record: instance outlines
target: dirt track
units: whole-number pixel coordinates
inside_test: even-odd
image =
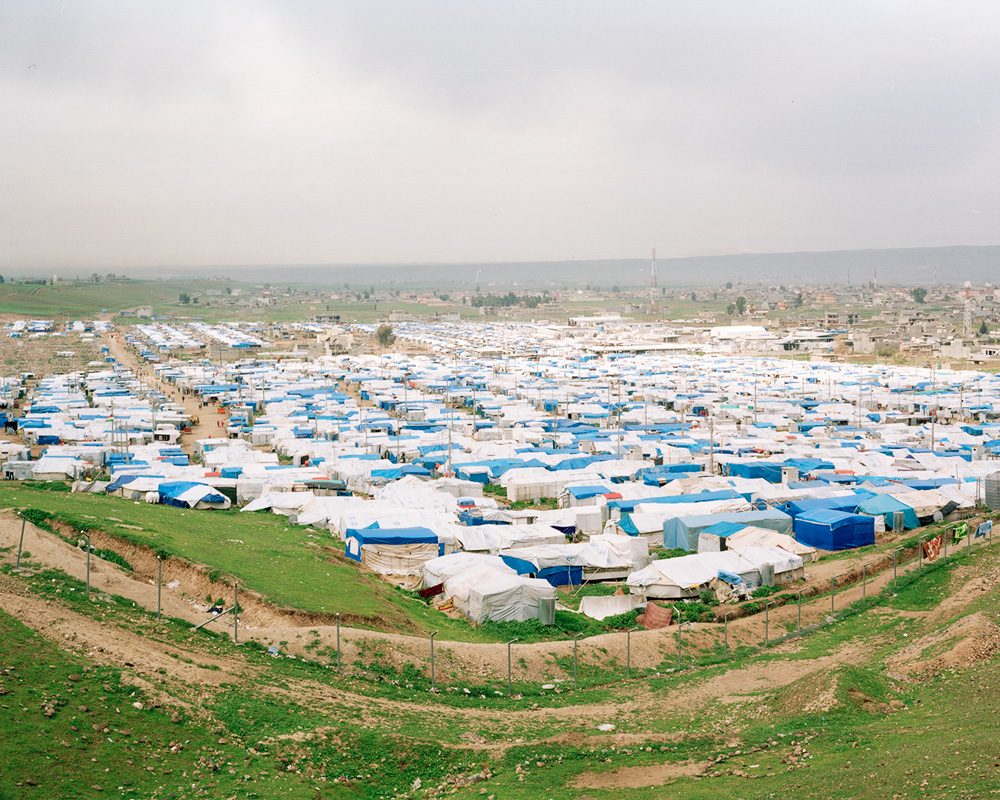
[[[459,708],[418,700],[401,702],[352,693],[332,682],[301,680],[286,688],[271,686],[259,690],[349,707],[357,717],[375,724],[386,714],[432,713],[456,730],[469,732],[468,745],[497,753],[528,740],[511,738],[507,731],[545,727],[549,733],[534,741],[582,746],[630,746],[651,741],[673,742],[679,735],[647,729],[649,719],[703,714],[710,707],[720,708],[727,721],[715,731],[723,741],[735,732],[731,708],[742,707],[741,719],[769,693],[803,679],[823,681],[837,665],[867,663],[872,654],[864,647],[849,643],[817,659],[750,660],[742,666],[666,692],[652,691],[645,680],[637,680],[628,686],[628,699],[609,705],[601,703],[525,709]],[[199,702],[199,685],[207,690],[225,683],[258,684],[255,671],[237,654],[222,656],[207,654],[193,633],[190,648],[151,635],[160,624],[140,614],[125,628],[32,594],[16,575],[0,575],[0,608],[64,648],[76,650],[97,661],[126,669],[126,678],[157,695],[166,682],[180,682],[189,703]],[[438,680],[445,684],[500,684],[506,673],[506,645],[438,642]],[[253,637],[265,643],[282,642],[281,652],[314,658],[304,647],[317,635],[322,646],[335,645],[336,628],[304,624],[278,610],[247,612],[248,626],[240,628],[240,641]],[[347,668],[377,645],[390,661],[403,664],[411,662],[426,670],[429,647],[427,639],[346,628],[341,629],[342,659]],[[24,543],[32,565],[57,568],[83,581],[86,574],[86,552],[27,524]],[[108,563],[92,558],[91,579],[96,604],[109,592],[131,599],[148,610],[156,611],[156,582],[131,576]],[[553,667],[552,655],[572,657],[573,642],[516,645],[514,652],[514,678],[535,681],[543,674],[561,675],[567,688],[573,677]],[[655,667],[676,652],[675,628],[632,634],[632,663],[635,668]],[[1000,578],[1000,569],[985,578],[974,568],[961,566],[955,576],[961,584],[945,602],[925,616],[953,614]],[[586,639],[580,646],[581,664],[616,659],[620,668],[624,663],[625,634],[615,633]],[[163,613],[196,623],[208,619],[204,604],[183,593],[183,571],[180,585],[162,590]],[[13,563],[21,527],[10,511],[0,515],[0,562]],[[763,637],[763,619],[759,616],[730,622],[730,644],[759,644]],[[722,626],[705,624],[683,632],[688,647],[698,638],[719,640]],[[804,604],[803,623],[826,618],[828,597]],[[631,721],[630,730],[598,735],[594,727],[611,719]],[[861,597],[859,585],[838,593],[838,607]],[[771,614],[771,627],[797,613],[794,604]],[[774,647],[774,653],[793,655],[802,640],[792,640]],[[891,570],[869,583],[872,592],[891,578]],[[834,702],[832,687],[815,702]],[[162,694],[164,702],[176,702],[177,691]]]
[[[183,434],[178,442],[187,455],[193,454],[193,443],[199,439],[221,437],[226,437],[225,426],[228,422],[228,415],[219,413],[218,407],[210,405],[203,406],[196,396],[186,394],[175,386],[160,380],[151,364],[141,364],[134,352],[125,345],[123,340],[112,332],[101,340],[106,343],[118,363],[130,369],[144,381],[162,391],[169,400],[182,404],[186,412],[199,420],[199,424],[193,426],[189,433]]]
[[[307,654],[303,646],[318,637],[320,647],[336,648],[336,626],[316,624],[314,616],[275,608],[248,591],[241,591],[240,639],[253,638],[267,644],[286,642],[281,650],[300,655]],[[162,614],[198,624],[208,619],[206,597],[222,596],[228,585],[210,583],[201,568],[174,559],[163,562]],[[133,549],[126,555],[134,568],[132,575],[101,559],[91,558],[91,584],[95,593],[117,594],[153,611],[157,608],[156,559],[151,553]],[[471,682],[494,679],[506,673],[507,651],[504,644],[437,641],[438,674],[457,673]],[[429,641],[424,638],[345,627],[341,629],[342,662],[349,665],[363,651],[378,649],[389,662],[424,664],[429,658]],[[86,552],[28,523],[25,527],[24,547],[33,563],[56,568],[82,581],[86,576]],[[569,641],[516,644],[514,651],[514,679],[531,676],[567,677],[554,663],[555,658],[572,658],[573,643]],[[638,670],[672,660],[676,650],[675,626],[661,631],[637,631],[631,635],[632,666]],[[580,642],[580,664],[615,661],[623,668],[626,658],[626,636],[622,633],[607,633]],[[763,614],[733,621],[729,624],[730,647],[761,643],[765,635]],[[700,623],[684,627],[683,636],[685,647],[708,646],[721,640],[723,625]],[[2,559],[13,562],[22,525],[12,512],[0,513],[0,547],[10,548]],[[792,604],[769,611],[770,637],[775,638],[797,620],[797,607]],[[803,603],[803,627],[823,621],[830,614],[827,597]],[[861,586],[854,586],[837,593],[837,606],[842,608],[861,597]],[[875,593],[891,580],[891,570],[868,581],[868,591]],[[98,533],[91,537],[95,548],[114,544]],[[232,618],[224,618],[210,626],[232,630]],[[753,675],[746,686],[755,686],[760,677]],[[728,686],[736,676],[730,673]]]

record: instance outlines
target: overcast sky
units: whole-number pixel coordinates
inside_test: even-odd
[[[207,264],[421,262],[592,259],[700,254],[1000,243],[1000,2],[748,2],[466,2],[308,2],[182,2],[0,0],[0,268],[8,272]]]

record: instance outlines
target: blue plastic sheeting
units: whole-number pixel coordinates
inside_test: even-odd
[[[802,421],[798,423],[800,432],[808,431],[817,428],[823,428],[827,424],[826,421]]]
[[[721,522],[731,522],[774,530],[780,533],[791,535],[793,531],[793,521],[790,516],[775,509],[688,516],[669,519],[664,522],[664,547],[671,549],[680,549],[697,552],[698,534],[703,530]]]
[[[405,475],[430,476],[431,473],[425,468],[415,464],[405,464],[400,466],[386,469],[371,470],[371,477],[380,479],[391,480],[395,480]]]
[[[165,505],[186,508],[190,506],[186,501],[179,499],[184,493],[194,488],[207,486],[205,484],[187,481],[172,481],[159,484],[157,490],[160,496],[160,502]],[[199,502],[203,501],[208,502],[227,503],[227,498],[223,495],[214,491],[199,498]]]
[[[779,463],[730,463],[725,465],[726,475],[751,479],[763,479],[773,483],[781,483],[782,475],[781,470],[783,466]]]
[[[804,513],[821,509],[829,509],[853,513],[860,502],[872,495],[867,492],[836,497],[826,498],[806,498],[794,500],[779,505],[780,509],[793,517],[797,517]]]
[[[784,466],[796,468],[802,474],[808,473],[818,469],[827,470],[833,470],[835,465],[831,462],[814,458],[791,458],[784,461]]]
[[[583,571],[582,566],[554,566],[539,570],[537,573],[537,578],[548,581],[553,587],[569,585],[579,585],[583,583],[582,575]]]
[[[831,484],[846,485],[854,484],[865,479],[856,475],[850,475],[826,471],[818,471],[813,474],[815,478]]]
[[[732,489],[730,490],[723,490],[705,491],[701,493],[630,499],[612,499],[607,502],[608,508],[618,508],[624,513],[632,513],[635,509],[636,505],[649,503],[666,504],[704,502],[718,500],[739,498],[744,496]]]
[[[425,543],[433,543],[438,545],[439,555],[444,555],[444,545],[438,541],[437,535],[432,531],[423,527],[410,527],[408,528],[367,528],[363,529],[349,528],[346,532],[346,539],[357,539],[359,546],[356,555],[351,552],[352,548],[347,548],[346,555],[356,561],[361,561],[361,553],[360,546],[367,545],[407,545]]]
[[[534,574],[536,567],[532,562],[506,555],[501,554],[500,557],[506,565],[513,569],[520,575]]]
[[[675,479],[685,474],[702,472],[702,467],[697,464],[668,464],[644,469],[638,471],[635,476],[636,480],[642,480],[645,485],[658,486]]]
[[[890,494],[872,495],[860,503],[856,509],[857,512],[874,516],[878,515],[884,517],[887,530],[892,528],[894,512],[903,512],[903,523],[905,529],[913,529],[919,527],[918,519],[913,508],[898,500]]]
[[[872,545],[875,541],[873,517],[826,509],[819,509],[799,516],[794,520],[795,537],[798,541],[816,548],[831,551],[836,551]]]
[[[518,468],[541,468],[548,469],[548,465],[536,459],[494,459],[494,460],[456,464],[455,469],[457,474],[461,471],[468,470],[473,474],[477,473],[470,468],[477,467],[486,467],[493,479],[500,478],[507,470]],[[469,478],[481,483],[481,479]]]
[[[489,484],[490,480],[490,473],[487,467],[480,465],[456,465],[455,470],[456,476],[463,480],[479,483],[485,486]],[[432,459],[421,459],[421,463],[426,464],[429,460],[438,464],[443,463],[443,461],[434,462]]]
[[[106,488],[107,493],[113,492],[130,483],[140,477],[144,479],[157,478],[161,479],[165,476],[152,476],[144,474],[137,475],[130,473],[116,476]]]
[[[732,585],[739,585],[743,583],[742,578],[738,575],[721,570],[716,573],[718,578]]]
[[[459,513],[459,518],[460,522],[467,526],[492,525],[510,525],[511,523],[506,520],[488,520],[484,518],[480,510],[474,511],[463,511]]]
[[[721,537],[726,537],[744,529],[747,525],[734,522],[720,522],[704,529],[699,533],[707,533]]]
[[[601,495],[612,493],[612,490],[602,485],[590,485],[588,486],[573,486],[567,488],[567,492],[573,497],[577,499],[586,499]]]
[[[604,455],[580,456],[568,458],[553,466],[549,469],[556,471],[575,469],[583,469],[591,464],[611,460],[615,460],[615,456],[610,454]]]
[[[953,478],[937,478],[935,479],[907,479],[900,482],[906,486],[916,490],[935,489],[945,485],[950,485],[957,484],[957,480]]]

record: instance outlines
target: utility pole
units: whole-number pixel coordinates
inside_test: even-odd
[[[936,389],[936,370],[932,367],[932,391],[935,396],[935,406],[934,413],[931,419],[931,453],[933,454],[935,446],[935,425],[939,407],[939,401]]]
[[[758,381],[757,370],[758,368],[756,360],[755,363],[754,390],[754,396],[753,401],[754,407],[753,412],[753,418],[755,427],[757,423],[757,393]]]
[[[710,475],[714,475],[714,417],[710,416],[709,420],[710,424],[710,457],[709,462],[710,470]]]

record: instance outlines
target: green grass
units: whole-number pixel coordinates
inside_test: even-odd
[[[100,786],[106,796],[131,797],[169,796],[171,792],[190,793],[192,783],[204,787],[211,783],[222,796],[267,797],[221,767],[228,762],[244,765],[246,751],[232,743],[220,744],[217,736],[197,722],[174,720],[172,708],[157,707],[145,693],[122,681],[120,670],[91,665],[86,658],[61,651],[6,614],[0,611],[0,638],[5,644],[0,679],[4,692],[0,699],[0,741],[4,742],[3,767],[0,771],[0,797],[92,798]],[[274,770],[271,758],[249,758],[251,771]],[[283,787],[275,787],[284,796]]]
[[[231,511],[193,511],[86,494],[63,494],[27,489],[14,483],[0,488],[0,507],[28,507],[55,516],[78,530],[100,530],[118,537],[124,559],[130,559],[129,545],[144,546],[158,552],[208,566],[218,579],[234,580],[280,606],[327,614],[342,613],[346,624],[393,629],[420,634],[440,629],[441,637],[467,641],[490,641],[490,637],[464,622],[453,620],[435,609],[392,588],[370,572],[337,554],[341,552],[328,532],[310,533],[273,514]]]
[[[188,688],[166,681],[157,688],[167,696],[162,708],[147,708],[149,699],[129,685],[116,668],[95,667],[80,655],[60,650],[0,613],[0,634],[6,646],[0,665],[1,741],[18,743],[0,771],[0,797],[40,796],[85,797],[95,783],[110,797],[192,797],[191,782],[211,796],[348,798],[423,797],[426,789],[446,782],[458,798],[481,798],[480,790],[506,800],[604,798],[798,798],[989,797],[998,784],[994,743],[1000,731],[992,701],[1000,687],[1000,660],[994,658],[956,672],[947,671],[922,684],[897,681],[886,672],[885,657],[923,634],[944,628],[949,619],[894,616],[895,605],[932,609],[956,569],[994,563],[996,555],[986,550],[900,579],[900,586],[845,611],[842,621],[804,637],[795,652],[767,652],[626,684],[599,684],[620,677],[621,667],[599,662],[598,653],[581,651],[581,691],[545,692],[524,683],[525,698],[506,699],[495,675],[484,686],[462,675],[469,690],[429,695],[427,677],[416,664],[392,665],[374,645],[361,653],[362,675],[341,675],[317,662],[268,658],[261,644],[235,646],[223,636],[193,634],[186,625],[154,624],[149,613],[120,598],[86,604],[78,582],[45,570],[24,578],[48,599],[149,637],[181,636],[188,646],[177,654],[179,662],[198,665],[209,656],[229,658],[236,683]],[[854,644],[855,660],[812,672],[778,689],[749,696],[750,704],[734,706],[707,698],[696,708],[671,705],[674,694],[752,663],[775,671],[840,650]],[[688,762],[711,763],[711,775],[697,780],[651,775],[649,787],[593,788],[575,785],[584,773],[628,775],[629,768],[657,769]],[[998,591],[994,586],[954,613],[981,610],[995,621]],[[471,752],[461,740],[466,730],[484,739],[490,749]],[[174,723],[171,697],[198,700]],[[832,691],[833,707],[805,709],[819,694]],[[613,722],[624,741],[598,733],[596,723]],[[444,646],[439,651],[439,681],[451,662]],[[16,786],[26,778],[47,781],[35,790]],[[97,735],[91,725],[109,718],[110,730]],[[461,785],[481,773],[486,782]],[[409,791],[418,777],[424,789]],[[886,613],[867,613],[878,604]]]

